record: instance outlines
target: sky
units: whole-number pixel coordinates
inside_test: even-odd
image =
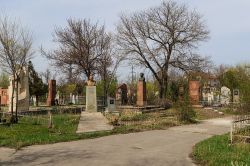
[[[34,50],[38,50],[41,45],[46,49],[52,49],[56,46],[52,39],[52,35],[56,26],[65,27],[67,22],[65,21],[69,18],[85,18],[89,19],[93,22],[98,22],[101,24],[105,24],[107,30],[111,32],[115,32],[116,26],[119,20],[119,14],[124,13],[129,13],[146,9],[152,7],[160,5],[163,0],[0,0],[0,14],[8,15],[10,17],[18,20],[32,32],[34,40]],[[176,0],[177,2],[184,3],[189,6],[190,9],[194,9],[204,16],[203,17],[210,31],[210,39],[206,42],[201,42],[199,49],[199,54],[206,56],[210,56],[213,62],[217,65],[221,64],[232,65],[240,63],[250,62],[250,21],[246,18],[250,16],[250,0]],[[49,62],[40,55],[39,51],[35,52],[33,62],[36,70],[43,73],[49,66]],[[129,71],[121,67],[118,74],[126,72],[128,75],[130,71]]]

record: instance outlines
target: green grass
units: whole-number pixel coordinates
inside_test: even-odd
[[[24,146],[36,144],[42,144],[58,142],[62,141],[66,141],[79,138],[75,133],[77,125],[79,121],[79,115],[69,115],[63,114],[61,115],[53,115],[53,122],[54,126],[52,129],[48,129],[48,116],[26,117],[20,118],[19,123],[8,126],[0,126],[0,146],[6,146],[18,148]]]
[[[0,147],[2,146],[14,148],[19,149],[22,147],[31,145],[42,144],[48,144],[60,142],[65,142],[75,140],[84,139],[88,139],[111,135],[116,134],[123,134],[142,131],[160,129],[165,129],[169,127],[179,125],[175,123],[177,122],[170,121],[167,119],[158,120],[160,119],[158,118],[154,121],[155,115],[137,115],[136,118],[132,118],[132,120],[141,120],[142,123],[136,124],[132,124],[127,126],[125,125],[116,126],[112,131],[105,131],[86,133],[80,134],[76,134],[76,132],[80,117],[80,115],[74,114],[53,114],[53,128],[49,129],[48,126],[48,115],[33,116],[29,116],[20,118],[18,124],[13,124],[9,126],[5,125],[0,125]],[[146,119],[145,116],[150,116],[154,117],[150,123],[144,123],[142,122]]]
[[[192,155],[195,160],[200,164],[202,165],[213,166],[231,166],[229,165],[236,166],[249,166],[250,164],[250,144],[238,144],[230,145],[229,142],[229,135],[227,134],[225,135],[219,136],[215,136],[199,143],[194,147],[194,150]]]

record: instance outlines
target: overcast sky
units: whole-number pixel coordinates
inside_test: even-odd
[[[52,41],[52,34],[55,26],[66,26],[66,18],[89,18],[94,22],[98,21],[101,23],[106,25],[107,30],[113,32],[119,19],[118,15],[122,12],[128,12],[139,11],[150,7],[159,5],[163,0],[0,0],[0,11],[4,14],[18,19],[33,32],[34,40],[34,48],[38,49],[40,45],[43,45],[46,49],[53,48],[54,44]],[[250,62],[250,21],[248,20],[250,16],[250,0],[177,0],[177,1],[186,3],[189,7],[195,9],[204,16],[210,32],[210,39],[207,43],[202,43],[200,47],[200,54],[207,56],[211,56],[215,64],[227,64],[231,65],[244,62]],[[45,71],[48,66],[48,62],[44,59],[40,57],[39,52],[37,52],[33,61],[35,68],[39,71]]]

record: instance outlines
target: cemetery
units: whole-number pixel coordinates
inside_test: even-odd
[[[210,32],[201,14],[182,3],[167,0],[162,2],[158,6],[139,11],[120,15],[115,31],[110,32],[99,22],[95,22],[87,18],[74,19],[71,17],[64,22],[64,26],[56,25],[52,34],[53,42],[53,47],[40,46],[39,52],[33,48],[34,41],[30,31],[8,17],[0,17],[0,151],[11,150],[15,149],[16,153],[21,156],[32,152],[28,148],[45,148],[54,156],[53,148],[46,147],[55,146],[64,151],[63,147],[70,148],[69,153],[76,154],[71,156],[76,165],[86,160],[93,165],[106,161],[112,165],[131,165],[145,165],[165,165],[188,165],[192,164],[207,165],[250,165],[250,79],[249,64],[241,63],[230,65],[223,65],[198,53],[200,44],[210,38]],[[14,153],[10,154],[6,153],[8,157],[0,157],[0,165],[12,165],[26,164],[25,157],[16,157]],[[38,153],[34,153],[36,160],[45,160],[52,157],[44,157]],[[122,143],[130,140],[130,144],[126,145],[129,150],[119,149]],[[58,154],[58,164],[65,161],[65,156]],[[34,164],[30,158],[26,160],[33,165],[49,162],[43,161]],[[86,147],[77,146],[78,140],[80,144],[91,143]],[[107,161],[108,156],[117,158]],[[40,57],[44,62],[36,62]],[[71,148],[70,144],[76,144],[75,148]],[[100,158],[101,152],[107,156]],[[99,150],[94,146],[106,148]],[[95,149],[89,152],[85,148]],[[40,63],[49,64],[41,67]],[[81,157],[86,152],[88,157]],[[122,163],[116,162],[121,158]],[[146,159],[147,155],[153,158]],[[124,154],[128,156],[118,156]]]

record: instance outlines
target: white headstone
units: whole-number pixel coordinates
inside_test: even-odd
[[[76,104],[79,104],[79,96],[77,94],[75,100]]]
[[[231,99],[231,93],[230,89],[224,86],[220,88],[222,89],[221,90],[220,103],[223,105],[228,105],[230,103]]]
[[[72,98],[72,103],[75,104],[76,104],[75,95],[73,95]]]

